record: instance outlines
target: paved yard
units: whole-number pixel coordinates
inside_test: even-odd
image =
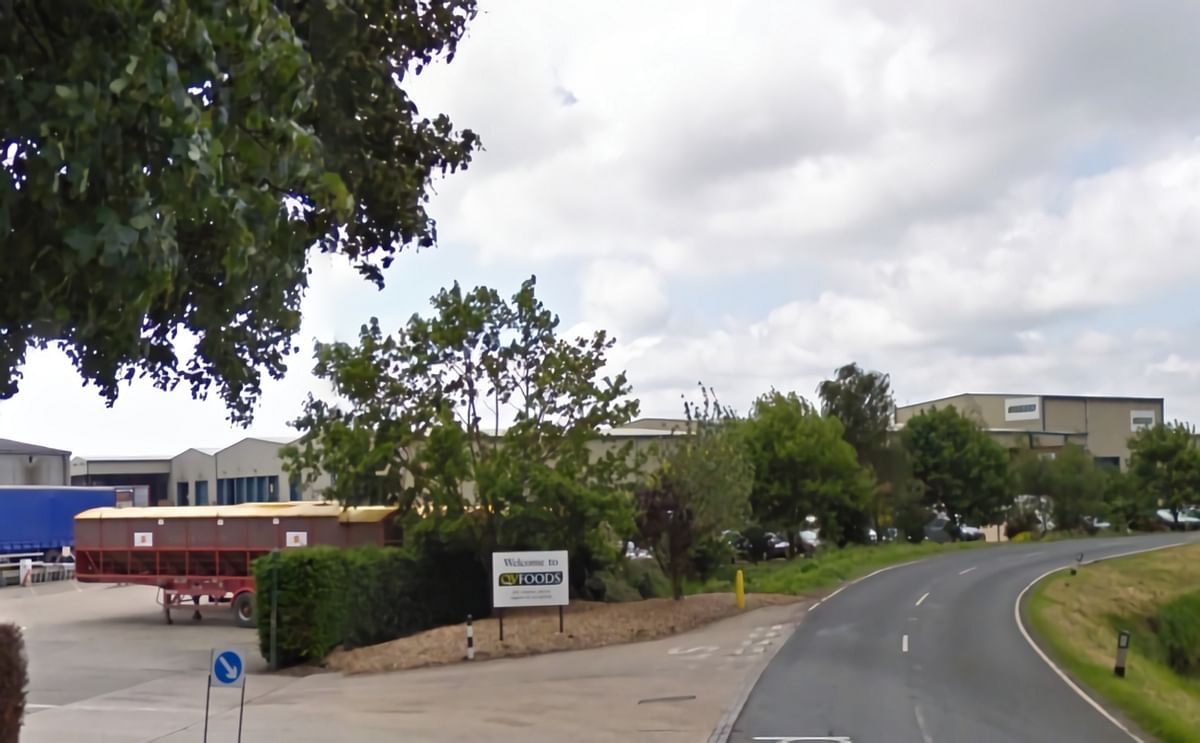
[[[154,602],[154,591],[138,587],[100,588],[67,585],[0,590],[0,618],[26,626],[32,677],[31,704],[22,743],[161,741],[175,743],[201,740],[208,654],[213,646],[241,649],[250,663],[243,739],[247,741],[396,741],[416,742],[458,739],[508,741],[704,741],[751,674],[771,656],[803,613],[803,604],[764,608],[693,632],[652,642],[350,678],[327,672],[304,677],[268,674],[256,651],[254,631],[236,628],[227,614],[211,613],[199,624],[178,615],[175,626],[165,626]],[[214,689],[210,740],[231,740],[237,723],[237,691]]]

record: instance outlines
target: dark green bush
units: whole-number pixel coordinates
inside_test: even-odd
[[[1180,596],[1163,606],[1155,619],[1154,626],[1162,646],[1166,649],[1169,664],[1176,672],[1187,675],[1200,674],[1200,590]]]
[[[734,551],[732,547],[724,538],[710,536],[701,540],[694,550],[692,558],[692,565],[695,576],[701,579],[706,579],[714,575],[719,569],[732,562],[734,557]]]
[[[651,559],[639,559],[637,560],[624,560],[621,569],[627,583],[634,588],[643,599],[671,596],[671,588],[669,580],[656,561]]]
[[[319,662],[335,647],[343,642],[346,635],[346,596],[350,588],[347,584],[347,553],[352,551],[323,546],[294,550],[282,550],[254,561],[257,602],[256,610],[260,647],[265,658],[270,659],[270,625],[272,591],[277,588],[277,622],[276,645],[279,666]]]
[[[22,724],[28,680],[22,633],[19,627],[9,624],[0,624],[0,743],[18,743]]]
[[[1035,510],[1026,508],[1014,508],[1009,512],[1005,526],[1006,536],[1010,540],[1022,533],[1037,534],[1040,530],[1040,525]]]
[[[747,544],[747,557],[753,564],[766,559],[768,547],[767,531],[760,526],[752,525],[743,530],[742,535]]]
[[[348,549],[321,547],[279,551],[254,562],[260,650],[270,661],[270,627],[272,586],[278,586],[276,645],[279,667],[307,663],[320,663],[329,652],[339,646],[350,648],[380,643],[441,625],[463,622],[468,613],[478,618],[489,615],[488,575],[477,560],[464,551],[429,549],[418,556],[410,549],[367,547]]]

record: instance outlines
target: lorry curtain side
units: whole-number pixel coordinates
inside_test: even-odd
[[[74,545],[74,519],[76,515],[92,508],[116,505],[116,489],[95,487],[35,487],[7,486],[0,488],[0,554],[56,550]]]

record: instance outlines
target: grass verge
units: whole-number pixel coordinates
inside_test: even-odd
[[[1032,589],[1025,608],[1032,628],[1052,657],[1078,680],[1111,703],[1149,734],[1166,743],[1195,742],[1200,725],[1200,679],[1181,676],[1169,669],[1166,650],[1154,632],[1154,619],[1162,605],[1200,585],[1200,545],[1192,545],[1103,562],[1082,568],[1076,577],[1062,571],[1045,579]],[[1118,630],[1127,628],[1132,634],[1125,679],[1116,678],[1113,671]]]
[[[856,546],[821,551],[812,559],[773,560],[757,564],[740,564],[724,567],[718,575],[705,581],[691,582],[686,588],[688,593],[715,593],[732,591],[736,570],[743,569],[746,592],[801,595],[840,584],[863,576],[882,568],[933,555],[954,551],[985,547],[985,542],[961,542],[942,545],[926,541],[921,544],[897,543],[868,546]]]

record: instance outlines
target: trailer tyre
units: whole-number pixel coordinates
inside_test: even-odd
[[[255,598],[253,593],[249,591],[245,591],[236,595],[233,601],[232,606],[236,623],[239,627],[248,628],[252,628],[256,626],[255,608]]]

